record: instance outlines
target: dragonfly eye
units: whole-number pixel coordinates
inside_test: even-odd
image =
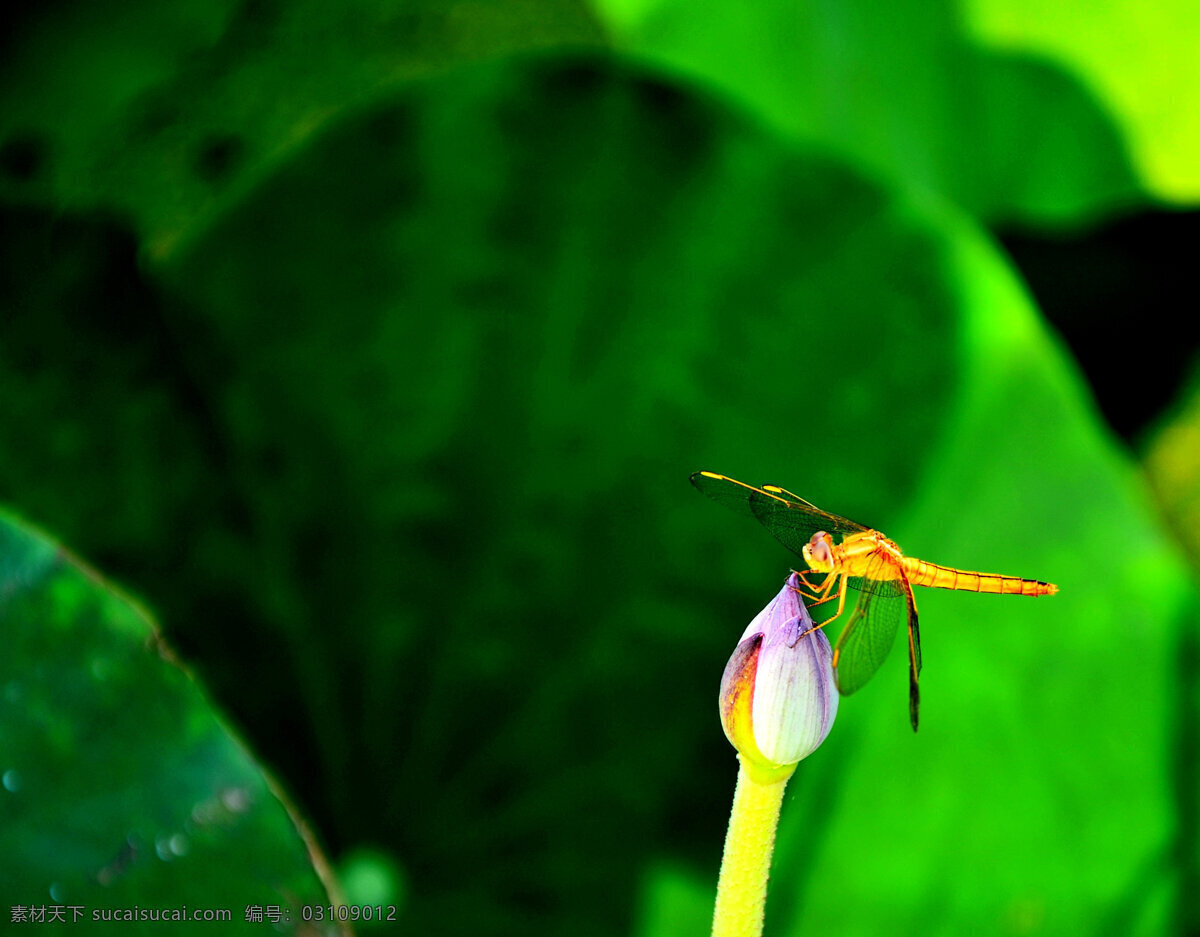
[[[803,556],[813,570],[820,572],[826,572],[831,571],[833,566],[832,547],[832,542],[829,534],[823,531],[818,531],[813,535],[808,544],[803,547]]]

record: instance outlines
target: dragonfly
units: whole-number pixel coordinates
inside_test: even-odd
[[[756,487],[719,474],[701,470],[690,477],[692,484],[709,498],[762,524],[786,548],[804,560],[807,569],[796,572],[802,587],[797,589],[811,608],[837,602],[834,612],[810,630],[823,628],[844,614],[851,591],[858,596],[836,644],[832,659],[838,691],[846,697],[864,686],[876,672],[891,649],[902,621],[907,627],[909,667],[909,718],[915,733],[919,720],[919,676],[922,664],[919,628],[913,585],[996,594],[1038,596],[1057,594],[1058,586],[1038,580],[959,569],[905,556],[898,545],[880,532],[821,509],[784,488],[773,485]]]

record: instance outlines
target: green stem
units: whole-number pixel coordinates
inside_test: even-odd
[[[739,770],[719,878],[712,933],[713,937],[758,937],[762,934],[767,884],[784,789],[795,765],[789,766],[786,772],[766,773],[748,769],[745,761],[739,755]]]

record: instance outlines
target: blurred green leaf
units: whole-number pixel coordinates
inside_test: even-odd
[[[136,0],[110,0],[99,3],[68,2],[31,6],[10,30],[0,76],[0,192],[27,203],[116,211],[130,218],[150,253],[164,253],[253,190],[260,179],[327,122],[400,85],[463,63],[514,53],[561,47],[596,47],[603,39],[581,0],[453,0],[360,0],[332,5],[311,0],[188,0],[166,4]]]
[[[6,515],[0,518],[0,616],[5,652],[0,658],[0,862],[6,905],[37,909],[59,906],[64,916],[61,923],[38,923],[38,931],[71,932],[107,912],[136,915],[121,925],[123,933],[201,932],[260,933],[266,924],[246,921],[247,907],[279,906],[287,916],[280,933],[314,932],[300,922],[300,905],[327,905],[329,898],[312,862],[321,861],[307,833],[297,825],[258,766],[222,724],[197,686],[175,661],[143,612],[41,535]],[[210,920],[145,920],[151,909],[190,914],[226,912],[229,918]]]
[[[1200,60],[1195,53],[1200,44],[1200,17],[1192,0],[1145,3],[1095,3],[1088,0],[1066,0],[1049,5],[1032,0],[965,0],[962,11],[972,35],[991,48],[1015,55],[1033,55],[1067,72],[1087,88],[1120,127],[1142,189],[1156,199],[1193,206],[1200,198]]]
[[[867,0],[764,0],[758,3],[718,2],[698,6],[685,0],[593,0],[598,13],[611,26],[618,48],[707,86],[742,106],[793,143],[829,147],[872,175],[921,197],[945,198],[986,221],[1017,221],[1058,225],[1078,223],[1142,197],[1127,159],[1122,127],[1071,73],[1033,55],[985,50],[965,35],[955,3],[908,0],[881,5]]]

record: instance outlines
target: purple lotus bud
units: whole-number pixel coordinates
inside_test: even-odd
[[[751,621],[724,670],[720,694],[720,711],[725,733],[748,766],[762,775],[788,776],[799,761],[808,756],[825,740],[837,713],[838,697],[831,664],[832,650],[823,630],[811,631],[813,621],[795,587],[799,585],[795,572],[774,599]]]

